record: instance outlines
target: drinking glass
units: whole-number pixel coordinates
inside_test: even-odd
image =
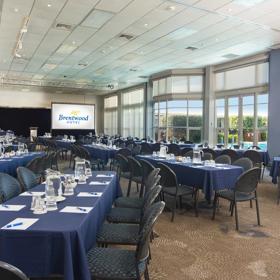
[[[56,199],[55,190],[53,184],[53,182],[49,180],[49,182],[47,179],[46,184],[45,190],[46,200],[46,205],[47,211],[53,211],[57,210],[57,203]]]
[[[35,199],[33,213],[36,214],[45,214],[47,212],[47,208],[45,202],[41,197],[42,196],[39,196]]]

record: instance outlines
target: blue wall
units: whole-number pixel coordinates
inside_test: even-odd
[[[275,156],[280,155],[280,49],[276,50],[272,50],[270,54],[270,65],[269,84],[270,88],[269,97],[269,108],[268,114],[269,112],[268,145],[268,149],[271,156]]]

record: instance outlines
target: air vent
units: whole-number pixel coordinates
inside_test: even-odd
[[[78,66],[83,67],[87,67],[89,65],[86,63],[79,63]]]
[[[194,51],[198,49],[198,48],[190,46],[185,48],[187,50]]]
[[[227,54],[222,56],[223,58],[232,59],[239,57],[239,55],[231,53]]]
[[[127,40],[131,40],[135,37],[133,35],[127,34],[122,34],[118,36],[120,37],[118,38],[123,38]]]
[[[72,30],[72,26],[68,24],[60,23],[56,23],[55,26],[56,29],[58,29],[66,31],[71,31]]]
[[[145,79],[149,78],[147,77],[149,76],[138,76],[138,78]]]

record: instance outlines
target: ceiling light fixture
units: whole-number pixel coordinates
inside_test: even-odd
[[[254,6],[263,2],[267,0],[234,0],[234,3],[240,5],[250,7],[250,6]]]
[[[18,12],[19,11],[18,8],[14,8],[14,12]]]
[[[49,7],[53,6],[49,3],[47,5],[47,7],[51,8]]]
[[[25,17],[23,21],[22,25],[18,34],[17,39],[16,45],[14,51],[14,55],[15,57],[20,58],[22,55],[19,54],[19,51],[23,49],[23,37],[24,35],[27,31],[28,27],[29,17]]]
[[[170,11],[173,11],[177,8],[174,6],[168,6],[166,9]]]

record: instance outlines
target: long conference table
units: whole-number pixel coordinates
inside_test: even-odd
[[[16,171],[17,167],[21,166],[25,166],[28,162],[37,157],[41,157],[45,155],[45,153],[43,152],[28,152],[30,153],[14,156],[7,158],[1,158],[0,161],[0,172],[6,173],[12,176],[16,176]]]
[[[167,160],[163,158],[159,157],[154,157],[151,155],[144,155],[136,157],[139,159],[143,159],[150,162],[156,167],[158,162],[163,163],[170,167],[177,175],[178,183],[184,185],[197,187],[201,188],[205,196],[206,200],[210,201],[213,195],[213,191],[229,188],[230,189],[234,187],[237,179],[243,172],[243,168],[237,166],[222,164],[216,164],[216,167],[201,165],[194,165],[191,163],[187,163],[179,162],[175,160]]]
[[[35,215],[30,209],[32,196],[28,193],[24,193],[6,202],[5,205],[11,208],[15,205],[23,205],[22,209],[18,211],[12,211],[5,207],[0,206],[0,260],[4,261],[16,266],[28,275],[28,277],[47,277],[54,274],[63,275],[65,280],[89,280],[91,279],[87,261],[87,252],[95,243],[97,233],[104,220],[106,215],[111,208],[113,202],[117,197],[122,195],[118,180],[115,172],[93,172],[93,176],[88,179],[86,184],[78,184],[76,188],[74,196],[67,196],[65,200],[58,203],[58,210],[49,212],[41,215]],[[33,192],[43,192],[46,185],[42,184],[30,190]],[[5,228],[8,224],[12,224],[18,221],[24,221],[23,225],[17,227]],[[32,222],[35,222],[26,229],[21,228]]]

